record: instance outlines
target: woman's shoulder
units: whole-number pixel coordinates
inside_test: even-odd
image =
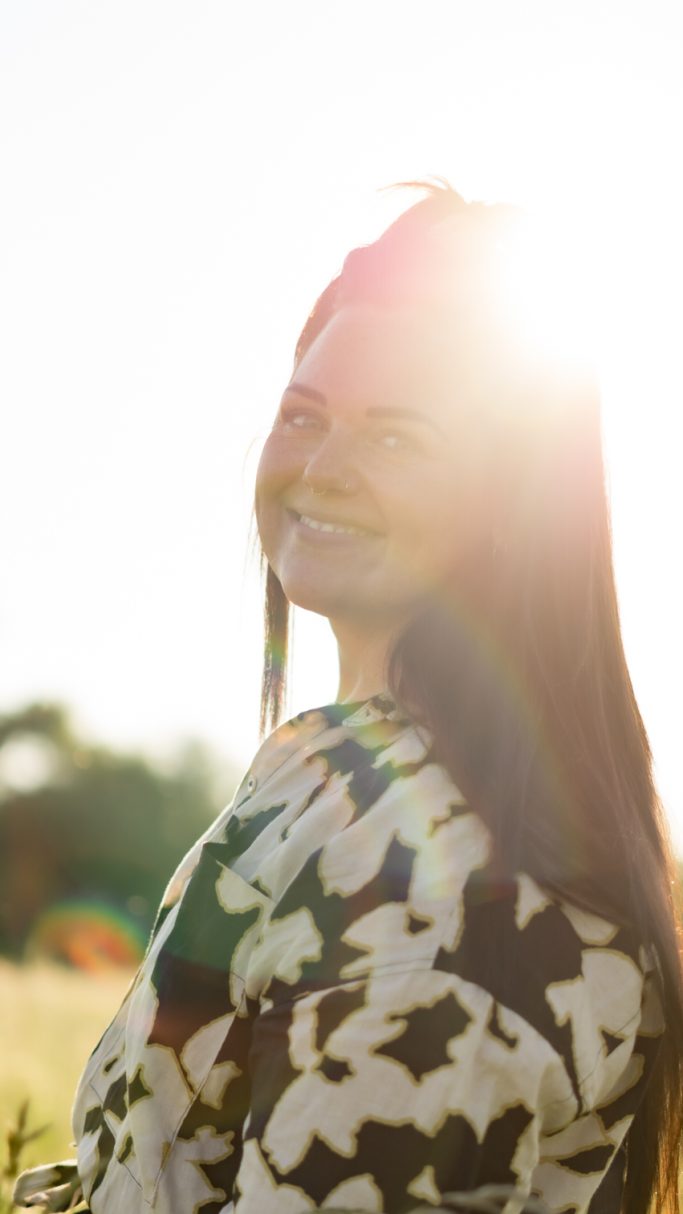
[[[513,1024],[559,1056],[581,1107],[590,1108],[614,1095],[617,1110],[638,1099],[660,1045],[664,1026],[657,951],[634,923],[625,922],[600,902],[570,889],[558,889],[525,867],[506,872],[497,861],[492,831],[434,755],[431,735],[423,727],[404,718],[403,727],[381,757],[394,770],[395,788],[384,796],[387,813],[377,815],[390,834],[399,822],[401,843],[415,850],[409,897],[438,905],[440,892],[448,890],[448,911],[441,916],[441,940],[432,963],[435,970],[452,975],[456,984],[490,1003],[492,1031],[506,1019],[514,1040]]]
[[[302,757],[310,783],[304,809],[280,836],[282,840],[262,874],[278,906],[274,916],[281,932],[305,910],[314,916],[319,936],[329,920],[337,937],[353,943],[353,958],[345,960],[340,977],[348,979],[419,962],[480,990],[481,995],[522,1019],[572,1063],[580,1080],[590,1073],[601,1053],[623,1055],[622,1045],[640,1029],[654,1037],[662,1030],[657,1011],[656,957],[635,930],[548,887],[524,869],[501,878],[494,865],[492,832],[434,755],[430,733],[394,705],[389,697],[374,697],[368,702],[314,709],[287,723],[279,741],[289,743],[293,730],[304,742],[302,752],[290,748],[274,779],[261,786],[261,797],[283,806],[299,789]],[[280,890],[290,851],[298,861]]]

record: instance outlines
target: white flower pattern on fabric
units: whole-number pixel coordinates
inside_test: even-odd
[[[446,1193],[506,1185],[542,1200],[550,1212],[618,1214],[625,1162],[624,1143],[649,1075],[664,1026],[654,978],[654,960],[631,932],[555,897],[523,872],[502,886],[491,874],[489,831],[430,753],[429,740],[383,695],[361,705],[334,705],[304,713],[279,728],[263,745],[230,805],[187,855],[171,880],[137,979],[85,1068],[73,1111],[79,1165],[60,1164],[51,1196],[60,1210],[82,1192],[93,1214],[296,1214],[348,1204],[355,1209],[400,1214]],[[38,1169],[19,1179],[24,1198],[39,1191],[50,1171]]]

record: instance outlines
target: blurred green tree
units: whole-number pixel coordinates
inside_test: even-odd
[[[199,741],[183,745],[172,768],[164,769],[141,755],[119,753],[83,741],[74,731],[67,710],[59,704],[35,704],[0,718],[0,951],[19,958],[25,951],[35,925],[51,908],[79,898],[112,907],[146,938],[166,883],[180,858],[228,801],[237,782],[236,772],[222,769],[215,757]]]

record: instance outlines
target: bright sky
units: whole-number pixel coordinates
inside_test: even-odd
[[[683,676],[680,441],[683,254],[679,141],[683,108],[681,4],[648,0],[370,0],[258,0],[240,5],[222,0],[11,0],[0,8],[1,332],[3,591],[0,600],[0,711],[11,711],[34,697],[64,699],[85,731],[106,741],[168,753],[186,735],[201,736],[245,768],[256,744],[260,641],[256,566],[244,577],[251,488],[258,451],[290,371],[294,344],[308,310],[351,247],[369,241],[418,195],[378,188],[406,178],[442,173],[465,197],[518,202],[547,210],[596,261],[588,290],[603,316],[601,361],[618,580],[627,655],[679,850],[683,852],[683,775],[679,758]],[[300,626],[293,711],[336,698],[336,666],[324,622],[306,619]]]

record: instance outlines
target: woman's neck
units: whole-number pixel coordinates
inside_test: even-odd
[[[355,624],[336,620],[330,621],[338,646],[340,676],[339,680],[338,701],[349,702],[367,699],[387,689],[387,666],[393,634],[384,627],[379,630],[367,629],[359,630]]]

